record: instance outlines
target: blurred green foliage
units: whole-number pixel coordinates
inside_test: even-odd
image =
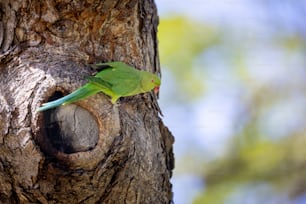
[[[254,70],[250,72],[247,56],[253,46],[246,46],[245,39],[231,39],[226,30],[220,32],[214,28],[183,17],[174,17],[167,19],[162,19],[159,28],[159,45],[161,62],[163,67],[171,71],[175,77],[178,90],[183,93],[180,97],[194,99],[203,95],[206,81],[210,76],[205,74],[208,67],[200,63],[202,67],[198,69],[197,59],[210,48],[225,42],[232,42],[224,45],[230,62],[229,68],[239,83],[238,88],[244,90],[241,104],[246,106],[244,112],[240,114],[244,117],[233,118],[239,127],[228,144],[229,150],[223,157],[197,164],[200,169],[204,169],[202,175],[205,185],[203,192],[195,199],[194,204],[223,204],[231,194],[245,184],[264,183],[269,185],[280,195],[288,195],[291,199],[306,193],[306,133],[305,122],[306,108],[298,107],[306,97],[306,83],[302,83],[305,79],[306,73],[298,69],[298,65],[292,67],[290,60],[297,58],[305,53],[305,40],[299,35],[283,36],[276,36],[270,39],[273,45],[284,53],[283,69],[278,67],[274,69],[275,75],[284,72],[277,80],[263,79],[253,74]],[[283,131],[284,136],[272,140],[269,134],[274,135],[272,133],[263,129],[269,125],[270,120],[277,122],[269,128],[277,132]],[[295,128],[284,127],[295,120],[300,120]],[[279,105],[287,103],[293,107],[292,112]],[[272,68],[272,63],[267,65],[267,69]],[[290,104],[293,100],[298,103]],[[256,38],[253,43],[257,45]],[[192,160],[184,162],[189,164]],[[198,162],[199,158],[194,160]]]
[[[195,202],[200,204],[209,203],[220,204],[225,202],[227,197],[240,186],[250,183],[268,183],[280,194],[289,194],[290,197],[294,198],[294,197],[304,193],[306,188],[306,164],[305,160],[306,150],[304,147],[306,143],[306,135],[296,135],[276,143],[270,142],[260,142],[253,145],[242,148],[235,149],[231,154],[221,159],[212,162],[205,165],[205,169],[204,176],[207,187],[206,192],[198,196]]]
[[[158,36],[159,42],[160,58],[162,65],[168,68],[174,74],[175,80],[179,82],[177,84],[179,91],[184,94],[175,96],[178,101],[189,101],[203,95],[203,88],[204,78],[197,72],[195,60],[204,50],[217,42],[218,38],[213,28],[193,21],[183,17],[173,17],[175,18],[162,19],[158,28]]]

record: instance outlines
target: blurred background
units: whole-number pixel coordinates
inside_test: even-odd
[[[172,179],[175,204],[259,204],[306,204],[306,198],[306,0],[268,0],[156,0],[160,21],[158,33],[160,57],[162,68],[162,84],[159,102],[163,111],[165,123],[173,133],[176,141],[174,146],[176,165]]]

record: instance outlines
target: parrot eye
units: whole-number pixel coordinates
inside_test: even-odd
[[[152,78],[151,82],[154,83],[154,80]]]

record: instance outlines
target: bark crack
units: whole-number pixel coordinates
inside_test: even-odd
[[[3,19],[5,24],[4,33],[3,39],[1,47],[2,52],[4,52],[8,50],[12,44],[14,37],[14,30],[16,26],[16,16],[15,12],[11,6],[7,1],[4,6],[4,15]]]

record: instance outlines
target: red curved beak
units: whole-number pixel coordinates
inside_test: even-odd
[[[154,93],[157,95],[159,92],[159,88],[161,87],[157,86],[154,88]]]

